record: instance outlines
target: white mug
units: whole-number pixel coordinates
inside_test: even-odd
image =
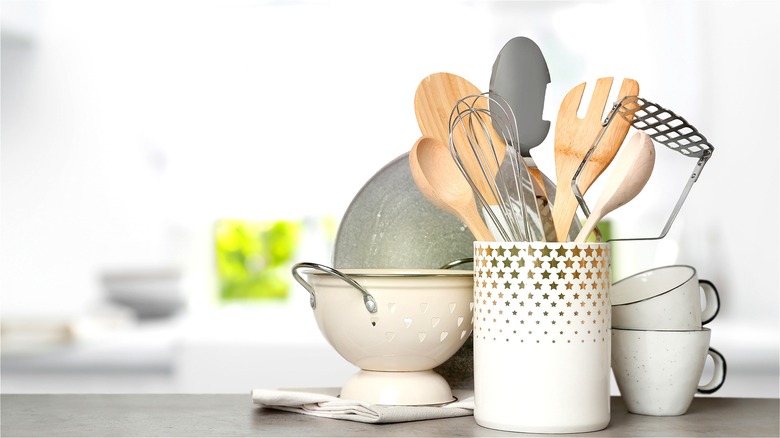
[[[610,291],[610,299],[612,306],[612,327],[626,329],[663,330],[697,330],[716,317],[720,307],[718,291],[711,281],[698,279],[696,271],[693,267],[684,265],[672,265],[648,270],[628,277],[613,284]],[[702,293],[706,304],[703,310],[701,302]]]
[[[658,416],[670,416],[681,415],[686,412],[696,393],[713,393],[723,385],[726,375],[726,363],[723,356],[709,346],[711,335],[710,329],[673,331],[667,330],[626,330],[612,328],[612,370],[622,397],[629,411],[638,414]],[[700,381],[707,356],[713,357],[714,371],[712,378],[706,384],[700,385]]]

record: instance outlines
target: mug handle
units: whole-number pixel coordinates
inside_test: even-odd
[[[706,324],[710,322],[718,315],[720,307],[720,298],[716,287],[711,281],[703,279],[699,279],[699,285],[704,293],[705,299],[705,309],[702,310],[702,324]]]
[[[714,371],[712,379],[707,383],[703,385],[698,385],[697,392],[705,394],[711,394],[720,389],[725,381],[727,369],[727,365],[724,356],[716,350],[710,347],[707,354],[713,359],[714,365]]]

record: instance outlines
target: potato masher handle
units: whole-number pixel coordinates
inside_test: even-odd
[[[625,96],[619,101],[615,103],[609,115],[602,124],[602,129],[599,135],[577,170],[571,184],[580,207],[586,216],[590,216],[590,212],[581,193],[578,188],[578,181],[579,175],[600,141],[609,124],[610,124],[617,114],[630,123],[632,127],[644,131],[655,141],[688,157],[698,158],[693,170],[664,227],[658,237],[611,238],[608,242],[623,241],[656,240],[664,238],[670,229],[682,207],[693,185],[698,179],[705,165],[712,155],[714,148],[700,132],[683,118],[659,105],[637,96]]]
[[[376,313],[378,308],[374,297],[363,288],[357,281],[334,268],[319,264],[310,262],[302,262],[293,266],[292,271],[293,276],[310,294],[310,304],[312,309],[316,308],[316,299],[314,287],[302,278],[298,271],[302,269],[313,269],[333,276],[345,282],[362,293],[365,307],[371,313]]]

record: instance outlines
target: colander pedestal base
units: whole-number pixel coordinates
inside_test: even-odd
[[[455,400],[450,387],[446,380],[440,375],[432,370],[416,371],[373,371],[361,370],[350,378],[342,388],[340,397],[344,399],[365,401],[372,404],[389,405],[435,405],[448,403]]]

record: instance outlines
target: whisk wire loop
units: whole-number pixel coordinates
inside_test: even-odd
[[[467,96],[457,102],[450,115],[450,130],[449,145],[453,158],[473,189],[483,211],[483,216],[487,216],[499,235],[506,241],[520,241],[543,240],[544,234],[541,227],[532,180],[520,152],[511,146],[517,144],[518,133],[516,120],[510,107],[502,97],[491,93]],[[486,99],[491,105],[489,110],[487,104],[480,105]]]

